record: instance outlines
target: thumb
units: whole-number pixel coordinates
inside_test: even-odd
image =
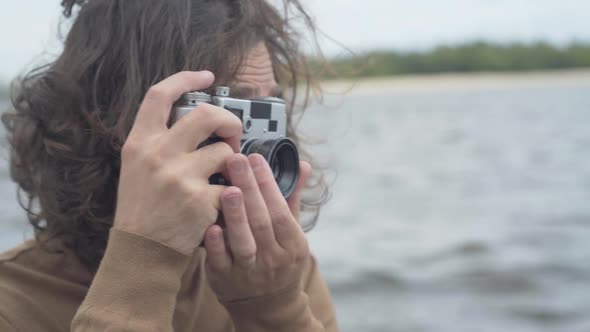
[[[310,164],[304,161],[300,161],[300,176],[297,184],[295,189],[293,193],[287,200],[291,212],[298,222],[299,221],[301,204],[301,193],[304,187],[307,180],[310,176],[312,172],[312,168]]]

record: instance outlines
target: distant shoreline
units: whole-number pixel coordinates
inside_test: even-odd
[[[590,69],[543,70],[524,72],[474,72],[466,73],[416,74],[405,75],[361,78],[357,79],[327,80],[321,82],[322,89],[325,94],[346,94],[350,93],[368,95],[390,92],[405,92],[429,90],[463,90],[486,89],[500,89],[504,88],[544,86],[548,84],[568,84],[586,82],[590,85]]]
[[[553,84],[569,84],[578,82],[590,82],[590,67],[581,69],[543,70],[524,72],[517,71],[513,72],[478,72],[456,73],[424,74],[415,74],[349,79],[325,80],[320,83],[325,94],[346,94],[350,93],[367,95],[376,94],[382,94],[388,92],[406,92],[428,90],[442,90],[485,89],[544,86],[549,82]],[[0,102],[7,102],[9,97],[8,91],[0,89]]]
[[[396,50],[374,50],[357,54],[353,53],[346,55],[329,58],[324,61],[320,59],[311,59],[310,63],[325,79],[353,78],[370,76],[439,73],[449,73],[454,72],[465,73],[486,71],[501,72],[542,70],[584,68],[590,68],[590,42],[573,42],[568,45],[557,46],[543,41],[528,43],[519,42],[511,43],[500,43],[481,40],[457,44],[441,45],[428,50],[421,51],[407,52]]]

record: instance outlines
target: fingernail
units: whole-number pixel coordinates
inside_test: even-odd
[[[238,195],[234,195],[226,197],[226,202],[228,207],[231,208],[235,208],[239,207],[240,201],[240,196]]]
[[[212,242],[219,242],[220,238],[220,234],[218,232],[214,232],[212,231],[208,233],[208,240]]]
[[[262,165],[261,161],[262,157],[258,156],[252,156],[254,157],[250,157],[249,160],[251,167],[254,170],[258,170]]]
[[[240,173],[243,172],[245,166],[243,160],[239,159],[238,159],[231,161],[229,166],[232,171],[236,173]]]

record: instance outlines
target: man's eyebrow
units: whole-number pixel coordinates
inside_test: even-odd
[[[237,85],[229,87],[231,92],[230,96],[237,98],[247,98],[270,97],[282,97],[283,93],[283,88],[279,85],[273,85],[269,93],[269,96],[261,96],[259,88],[255,86],[245,85]]]
[[[231,86],[230,89],[230,96],[236,98],[251,98],[255,97],[259,95],[259,91],[258,87],[254,87],[246,85],[239,85],[235,86]]]

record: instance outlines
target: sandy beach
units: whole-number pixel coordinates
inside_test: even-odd
[[[412,75],[372,78],[364,78],[357,80],[342,80],[326,81],[321,84],[326,95],[335,94],[380,95],[399,92],[404,93],[418,91],[423,92],[427,91],[442,92],[457,90],[491,90],[512,89],[522,87],[530,88],[547,86],[547,84],[560,86],[575,85],[582,82],[590,82],[590,69],[575,69],[569,70],[522,72],[508,72],[494,73],[490,72],[472,73],[455,73]]]

